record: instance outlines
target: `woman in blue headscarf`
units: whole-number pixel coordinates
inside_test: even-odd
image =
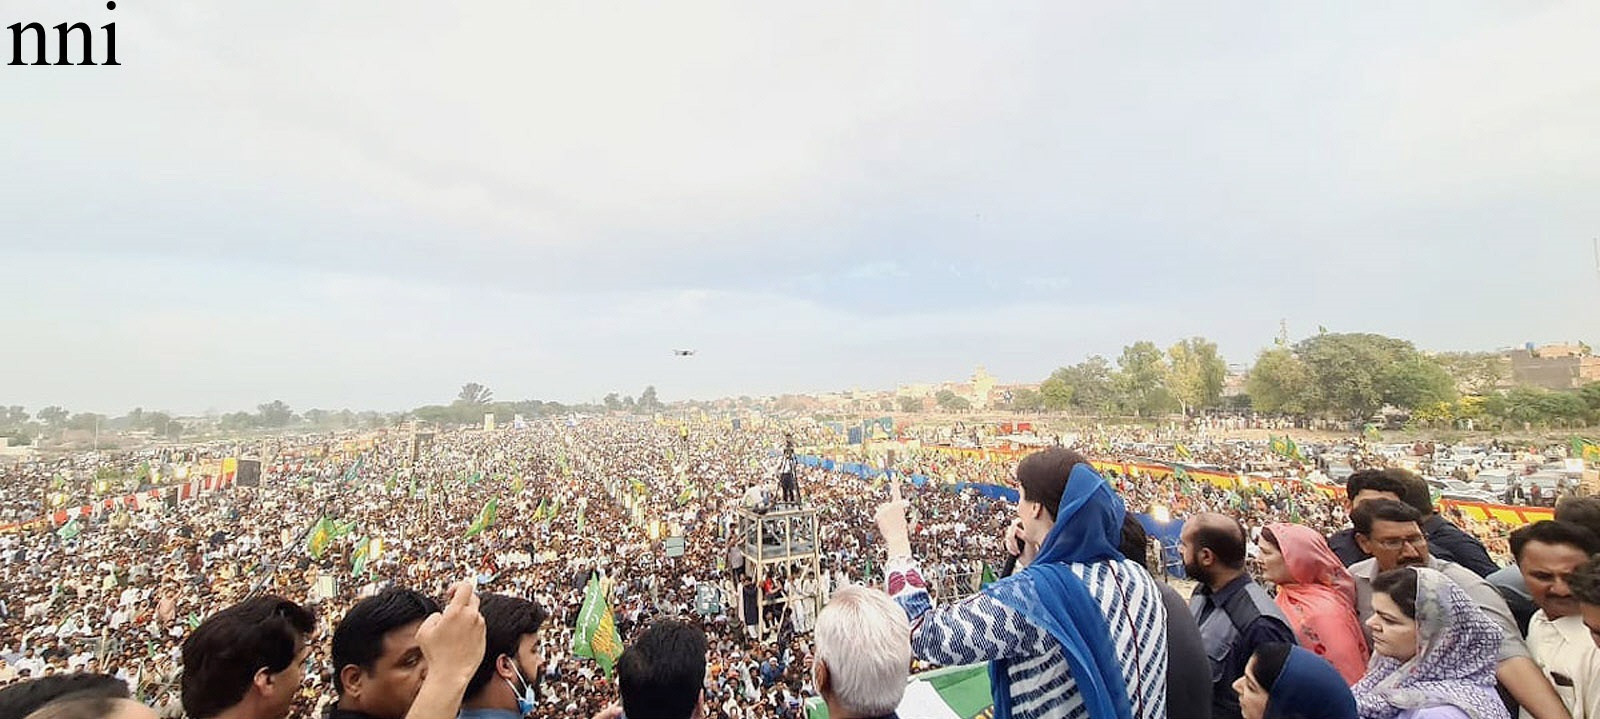
[[[981,593],[956,604],[934,607],[910,549],[905,502],[897,500],[878,507],[877,521],[888,548],[887,589],[910,617],[913,655],[942,666],[989,662],[996,719],[1069,716],[1081,711],[1092,719],[1165,719],[1167,655],[1164,605],[1153,578],[1139,563],[1125,559],[1118,550],[1124,513],[1123,503],[1080,453],[1055,447],[1026,457],[1016,469],[1021,492],[1016,518],[1004,537],[1021,570],[986,587]]]
[[[1330,663],[1310,650],[1284,643],[1268,643],[1260,646],[1249,661],[1244,674],[1234,684],[1244,719],[1357,719],[1357,707],[1354,697],[1339,671]]]

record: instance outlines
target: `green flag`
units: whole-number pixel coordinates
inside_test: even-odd
[[[934,719],[978,719],[993,715],[993,704],[987,664],[975,664],[942,668],[917,674],[911,677],[896,711],[898,716]],[[828,719],[827,707],[820,698],[814,697],[805,702],[805,719]]]
[[[1179,483],[1182,490],[1185,494],[1192,494],[1194,489],[1194,481],[1191,475],[1182,466],[1172,465],[1174,479]]]
[[[522,493],[525,487],[525,483],[522,476],[519,475],[513,479],[511,483],[511,488],[514,493]]]
[[[314,523],[308,535],[306,547],[309,554],[315,559],[321,559],[324,553],[334,537],[334,523],[324,515]]]
[[[576,522],[576,526],[577,532],[581,533],[584,529],[586,521],[584,509],[580,509]]]
[[[538,521],[544,518],[547,507],[546,499],[542,498],[532,517],[532,521]]]
[[[1193,455],[1190,449],[1186,445],[1179,443],[1174,446],[1175,453],[1182,461],[1190,461],[1193,459]]]
[[[370,544],[370,540],[362,539],[356,541],[356,548],[352,555],[352,568],[351,573],[353,577],[357,577],[365,572],[369,560]]]
[[[483,506],[478,516],[469,527],[465,536],[470,537],[474,536],[482,532],[492,525],[496,517],[498,504],[496,499],[490,498]]]
[[[77,518],[73,517],[66,523],[57,530],[57,536],[63,540],[70,540],[80,535],[82,531],[82,527]]]
[[[602,592],[598,579],[591,579],[586,590],[586,595],[575,626],[572,653],[575,655],[595,659],[609,679],[612,675],[615,663],[622,653],[623,648],[619,633],[616,628],[613,614]]]
[[[677,496],[677,503],[680,507],[688,503],[694,496],[694,491],[692,486],[688,486]]]
[[[351,466],[345,473],[342,478],[342,482],[348,483],[354,480],[358,475],[364,463],[365,455],[361,455]]]
[[[1363,436],[1368,442],[1378,443],[1382,441],[1383,437],[1381,432],[1375,424],[1369,423],[1363,427]]]
[[[989,563],[984,562],[980,582],[980,590],[998,579]]]
[[[1600,465],[1600,444],[1577,436],[1571,438],[1571,457],[1580,459],[1591,465]]]

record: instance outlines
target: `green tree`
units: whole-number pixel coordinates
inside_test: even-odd
[[[1271,414],[1303,414],[1309,411],[1310,370],[1287,347],[1276,347],[1261,352],[1247,377],[1246,386],[1251,405],[1256,411]]]
[[[1485,396],[1495,391],[1501,382],[1510,376],[1510,363],[1503,354],[1492,352],[1448,352],[1434,355],[1433,358],[1453,380],[1456,390],[1465,394]]]
[[[0,426],[12,427],[24,424],[29,421],[30,416],[23,406],[9,406],[0,408]]]
[[[1380,378],[1381,396],[1386,403],[1398,407],[1410,409],[1433,405],[1453,403],[1457,396],[1456,382],[1442,366],[1430,358],[1415,353],[1411,358],[1393,364],[1384,370]]]
[[[470,382],[463,385],[456,399],[457,403],[472,405],[480,405],[487,404],[492,401],[493,395],[492,391],[484,385],[474,382]]]
[[[615,411],[621,409],[622,405],[618,393],[613,392],[606,394],[603,400],[603,406],[610,411]]]
[[[258,406],[258,420],[261,427],[272,429],[286,427],[294,421],[295,415],[289,406],[281,400],[276,400]]]
[[[93,430],[98,427],[103,429],[107,423],[107,418],[103,415],[92,413],[78,413],[73,415],[67,423],[67,428],[75,430]]]
[[[1163,385],[1163,380],[1166,374],[1165,355],[1153,342],[1141,341],[1125,347],[1118,359],[1118,367],[1114,384],[1120,405],[1124,411],[1141,416],[1150,416],[1165,412],[1176,405],[1176,401]]]
[[[1312,392],[1309,410],[1344,417],[1354,422],[1365,421],[1391,399],[1386,394],[1385,374],[1394,364],[1411,361],[1417,354],[1410,342],[1375,334],[1355,333],[1331,333],[1317,335],[1297,343],[1294,348],[1295,355],[1307,366],[1310,374]]]
[[[39,420],[43,422],[51,429],[59,429],[64,427],[69,417],[70,412],[59,406],[50,406],[39,410],[37,416]]]
[[[1101,356],[1095,355],[1076,365],[1056,369],[1040,386],[1045,408],[1056,411],[1072,408],[1087,412],[1107,413],[1115,410],[1116,391],[1113,384],[1111,363]]]
[[[642,413],[651,413],[660,411],[663,407],[657,396],[657,392],[655,387],[652,385],[646,387],[640,396],[636,406],[638,411]]]
[[[922,410],[923,401],[919,398],[908,396],[900,396],[896,398],[900,411],[906,413],[913,413]]]
[[[225,431],[242,431],[256,428],[259,424],[259,418],[255,415],[245,412],[234,412],[222,416],[219,420],[219,428]]]
[[[1216,406],[1220,400],[1227,373],[1226,363],[1220,355],[1216,344],[1202,337],[1193,337],[1179,341],[1166,351],[1170,362],[1165,382],[1167,388],[1181,405],[1186,414],[1192,409],[1201,409]]]
[[[1068,370],[1062,368],[1041,384],[1040,393],[1043,406],[1052,411],[1062,411],[1074,406],[1075,388],[1066,379],[1058,375]]]
[[[1014,410],[1024,412],[1037,412],[1044,408],[1044,398],[1040,391],[1025,387],[1014,390],[1010,406]],[[1067,400],[1070,402],[1070,395]]]
[[[330,413],[322,409],[314,408],[306,411],[303,415],[306,421],[315,427],[322,428],[329,422]]]

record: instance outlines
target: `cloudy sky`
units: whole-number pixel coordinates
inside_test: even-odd
[[[1600,234],[1599,3],[1449,0],[1385,3],[896,2],[708,3],[316,1],[236,2],[6,0],[0,22],[116,22],[119,67],[0,67],[0,307],[0,403],[120,413],[135,405],[184,412],[240,409],[278,397],[294,406],[393,409],[449,400],[463,381],[487,383],[499,397],[582,401],[656,385],[664,399],[868,387],[965,377],[980,362],[1005,381],[1035,381],[1055,367],[1141,339],[1211,336],[1233,362],[1248,362],[1285,320],[1296,337],[1327,328],[1401,335],[1433,350],[1600,338],[1600,290],[1590,238]]]

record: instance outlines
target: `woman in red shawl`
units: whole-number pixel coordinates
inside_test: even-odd
[[[1277,522],[1264,528],[1259,545],[1263,576],[1277,586],[1276,604],[1283,610],[1301,645],[1321,656],[1332,664],[1349,685],[1357,682],[1366,672],[1369,650],[1357,616],[1355,582],[1319,533],[1305,526]]]

